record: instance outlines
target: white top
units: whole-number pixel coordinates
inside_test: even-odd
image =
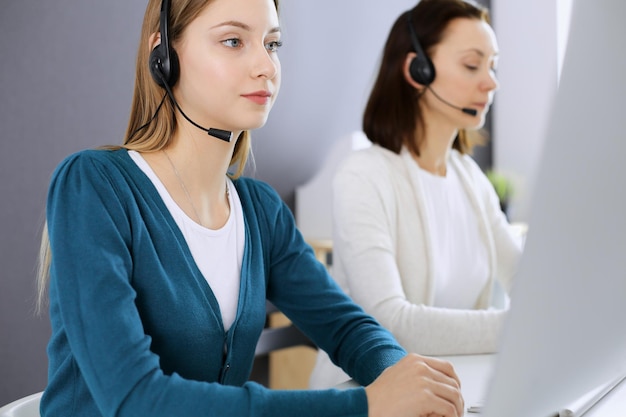
[[[471,206],[468,195],[461,183],[455,166],[450,164],[445,177],[435,175],[423,169],[418,170],[424,187],[424,203],[429,211],[437,214],[428,220],[432,238],[432,255],[433,263],[439,265],[434,283],[435,291],[433,306],[464,309],[472,309],[476,304],[489,275],[488,255],[486,245],[481,237],[476,214]]]
[[[234,321],[236,315],[240,284],[240,275],[245,239],[243,214],[240,200],[234,186],[231,181],[227,179],[229,202],[231,208],[229,217],[225,225],[221,228],[216,230],[205,228],[194,221],[178,206],[156,174],[142,156],[137,151],[128,151],[131,158],[153,183],[183,235],[185,239],[196,264],[209,285],[220,307],[224,329],[228,330]]]
[[[350,296],[394,335],[401,345],[409,351],[427,355],[462,355],[494,352],[497,347],[499,332],[507,311],[491,308],[494,283],[498,280],[504,290],[508,291],[522,251],[522,241],[514,235],[501,209],[493,187],[476,163],[468,156],[452,150],[447,165],[449,171],[454,170],[467,201],[452,203],[458,207],[469,206],[468,221],[452,234],[457,239],[478,239],[451,249],[461,260],[444,258],[443,250],[436,247],[448,244],[435,226],[441,204],[429,202],[423,173],[406,148],[397,154],[374,144],[369,148],[352,152],[338,169],[333,181],[333,277]],[[450,308],[437,305],[454,303],[437,296],[440,277],[456,275],[458,267],[450,265],[459,261],[466,264],[477,263],[477,269],[454,280],[472,280],[473,294],[462,300],[464,305],[473,300],[470,308]],[[331,363],[327,355],[321,351],[309,382],[312,388],[332,387],[350,378]],[[457,254],[474,244],[475,253]],[[445,284],[456,287],[457,281]]]

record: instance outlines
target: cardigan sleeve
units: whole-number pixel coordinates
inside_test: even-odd
[[[499,199],[493,187],[486,176],[469,156],[464,156],[463,158],[466,165],[472,172],[477,194],[484,204],[484,208],[488,224],[492,234],[496,253],[496,258],[497,278],[507,293],[510,293],[513,279],[518,270],[519,262],[522,255],[523,247],[523,240],[513,234],[509,222],[501,209]]]
[[[185,379],[175,373],[166,376],[159,365],[159,357],[150,350],[151,339],[143,330],[142,321],[134,302],[136,295],[130,278],[134,257],[131,251],[132,228],[128,219],[127,194],[122,184],[121,175],[101,160],[82,153],[69,158],[60,165],[52,179],[48,199],[47,216],[52,252],[50,292],[54,339],[62,340],[55,362],[74,363],[72,381],[63,381],[69,385],[83,379],[88,392],[74,402],[93,401],[102,416],[273,416],[367,416],[367,402],[364,389],[309,391],[272,391],[250,381],[239,387]],[[76,390],[68,389],[58,395],[77,396]],[[64,410],[64,415],[70,415],[72,411]],[[49,401],[55,402],[53,393]]]
[[[266,239],[263,246],[267,247],[268,280],[267,297],[299,328],[320,348],[328,353],[334,363],[338,364],[361,385],[369,385],[385,369],[400,360],[406,353],[390,333],[351,299],[345,293],[329,275],[324,265],[315,258],[312,248],[306,243],[296,226],[292,213],[272,188],[261,182],[256,182],[256,212],[264,214],[265,218],[259,221],[260,234]],[[252,229],[256,226],[249,224]]]
[[[407,184],[406,172],[392,164],[401,164],[400,159],[384,159],[372,149],[352,155],[337,172],[333,181],[333,247],[338,279],[347,287],[352,298],[390,330],[403,347],[409,351],[427,355],[470,354],[493,352],[497,349],[498,333],[505,316],[505,311],[490,309],[486,310],[452,309],[429,306],[427,299],[427,260],[416,242],[423,242],[424,235],[416,235],[413,247],[398,247],[398,229],[407,227],[407,221],[419,222],[419,214],[410,195],[397,196],[399,188],[411,194],[409,185],[403,188],[399,184]],[[417,280],[424,289],[419,299],[409,299],[404,287],[405,280]],[[402,276],[397,262],[405,262],[408,257],[418,267],[412,276]]]

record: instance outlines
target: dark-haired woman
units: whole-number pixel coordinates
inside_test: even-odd
[[[491,307],[496,280],[507,291],[522,250],[521,241],[511,230],[490,182],[469,155],[476,141],[472,138],[483,125],[498,85],[495,75],[498,56],[498,46],[485,9],[464,0],[421,0],[415,7],[399,16],[391,30],[386,43],[379,72],[364,112],[363,131],[374,145],[351,154],[338,170],[333,181],[333,276],[350,296],[394,335],[406,350],[426,355],[494,353],[506,309]],[[311,386],[316,388],[332,386],[349,377],[333,364],[324,352],[320,352],[311,379]]]

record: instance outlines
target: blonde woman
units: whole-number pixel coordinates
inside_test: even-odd
[[[279,91],[281,70],[277,52],[282,42],[276,0],[150,0],[145,14],[138,54],[134,96],[126,138],[122,146],[78,152],[64,160],[54,172],[49,191],[40,290],[49,289],[52,336],[48,346],[49,380],[41,401],[41,416],[168,416],[406,416],[410,415],[461,416],[463,406],[458,379],[449,363],[407,353],[389,334],[340,290],[303,240],[286,205],[269,185],[240,175],[249,152],[250,131],[264,124]],[[328,352],[362,387],[343,390],[299,391],[273,391],[249,381],[256,343],[264,325],[266,300],[272,301],[321,348]]]

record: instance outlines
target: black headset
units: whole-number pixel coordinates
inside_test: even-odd
[[[176,52],[171,46],[169,40],[169,20],[170,0],[163,0],[161,5],[160,18],[160,30],[161,42],[152,51],[149,58],[150,73],[157,84],[163,88],[167,87],[172,88],[176,83],[179,77],[179,60]]]
[[[205,131],[210,135],[224,141],[229,142],[232,140],[232,132],[225,130],[214,128],[206,128],[195,122],[185,114],[177,102],[173,94],[172,89],[179,77],[179,60],[176,52],[171,46],[169,40],[169,22],[170,0],[162,0],[160,15],[160,30],[161,42],[151,52],[149,58],[149,66],[150,72],[155,82],[167,91],[151,119],[145,124],[136,130],[133,134],[147,126],[156,116],[167,94],[173,104],[186,120],[199,129]]]
[[[413,80],[421,85],[428,86],[434,81],[436,73],[435,68],[430,58],[425,53],[418,40],[412,21],[412,9],[407,14],[407,21],[412,45],[417,55],[411,62],[409,68],[409,72]]]

